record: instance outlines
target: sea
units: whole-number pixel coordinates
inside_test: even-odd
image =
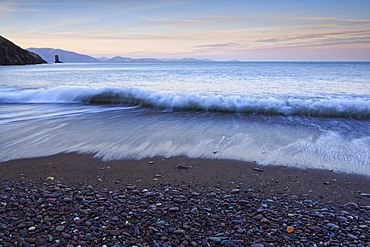
[[[194,158],[229,159],[256,162],[260,165],[279,165],[303,168],[315,168],[370,176],[370,62],[158,62],[136,63],[72,63],[19,66],[0,66],[0,162],[16,159],[45,156],[66,152],[88,153],[104,160],[135,159],[158,156],[167,157],[183,155]]]

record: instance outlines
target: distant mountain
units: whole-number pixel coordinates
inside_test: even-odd
[[[100,58],[95,58],[98,60],[102,62],[105,62],[110,59],[106,57],[98,57]]]
[[[105,62],[115,63],[126,62],[209,62],[213,60],[207,59],[199,59],[191,58],[173,59],[164,59],[148,58],[134,59],[127,57],[123,57],[117,56],[110,59],[102,58],[105,59],[100,61]]]
[[[58,55],[61,62],[68,63],[93,63],[98,62],[111,63],[146,62],[209,62],[213,60],[205,59],[186,58],[178,59],[165,59],[149,58],[145,58],[133,59],[133,58],[117,56],[109,59],[105,57],[100,58],[96,58],[86,55],[80,54],[73,52],[59,49],[47,48],[28,48],[27,50],[38,54],[49,63],[55,63],[55,55]]]
[[[103,62],[113,63],[128,62],[161,62],[161,60],[153,58],[149,58],[133,59],[132,58],[116,56]]]
[[[162,59],[162,61],[175,62],[211,62],[214,60],[207,59],[203,59],[187,58],[183,58],[181,59]]]
[[[37,64],[46,63],[46,61],[44,60],[38,55],[32,52],[23,49],[7,39],[1,36],[0,37],[0,65],[16,65]]]
[[[55,55],[59,55],[59,60],[66,63],[88,63],[101,62],[98,60],[90,56],[76,53],[59,49],[47,48],[28,48],[27,50],[38,54],[49,63],[54,63],[55,61]]]

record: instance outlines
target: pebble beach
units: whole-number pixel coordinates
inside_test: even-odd
[[[0,246],[168,246],[249,246],[253,247],[266,246],[370,246],[370,200],[369,196],[370,180],[366,177],[321,170],[271,166],[261,166],[256,163],[241,162],[228,160],[191,159],[184,157],[163,158],[159,157],[136,160],[103,161],[90,155],[71,153],[45,157],[8,161],[0,164]]]

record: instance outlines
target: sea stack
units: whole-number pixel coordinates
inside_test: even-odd
[[[44,60],[38,55],[32,52],[23,49],[12,42],[1,36],[0,37],[0,65],[18,65],[37,64],[48,63]]]
[[[55,55],[55,63],[63,63],[63,62],[59,60],[59,55]]]

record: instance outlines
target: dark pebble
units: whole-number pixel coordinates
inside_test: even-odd
[[[112,192],[107,189],[95,190],[93,186],[81,184],[73,189],[61,184],[37,183],[23,184],[0,180],[0,246],[103,246],[150,246],[154,247],[179,246],[221,246],[230,247],[245,246],[249,247],[274,246],[310,246],[314,244],[322,246],[367,246],[370,241],[369,226],[369,207],[355,203],[337,204],[333,203],[325,204],[315,200],[306,195],[298,195],[292,196],[276,192],[239,189],[236,182],[231,185],[236,187],[222,189],[221,185],[213,188],[207,184],[161,183],[152,187],[150,191],[128,184]],[[292,227],[293,231],[287,230],[288,225]]]

